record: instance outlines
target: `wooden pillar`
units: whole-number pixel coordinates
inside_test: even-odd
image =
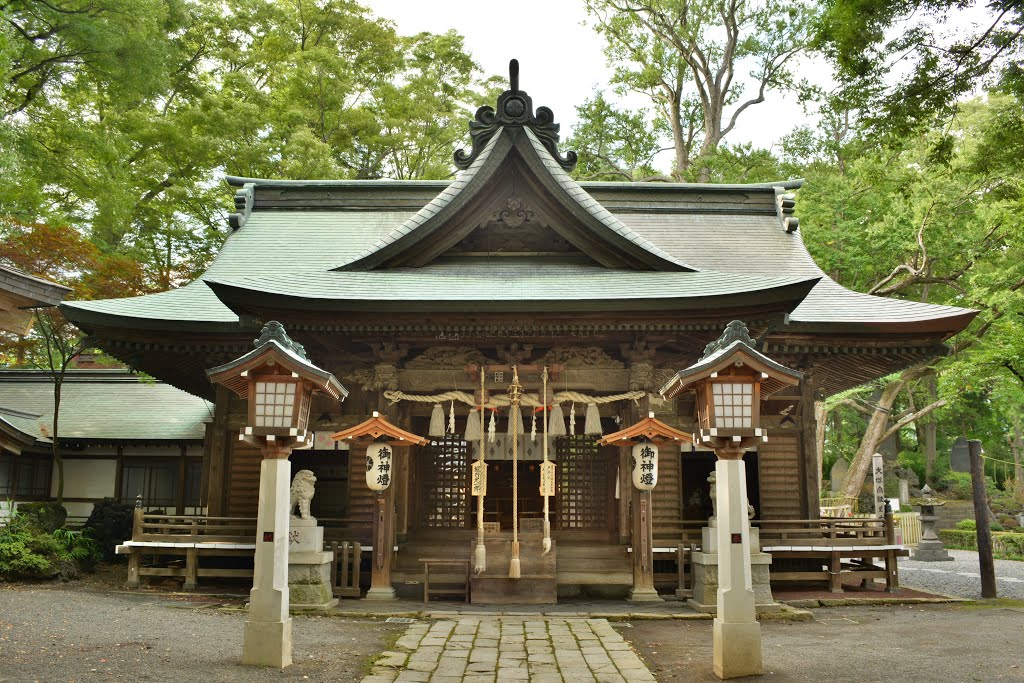
[[[228,419],[230,408],[230,390],[218,384],[215,389],[215,401],[213,421],[207,432],[208,443],[204,449],[204,457],[207,461],[203,466],[207,474],[206,493],[207,515],[212,516],[223,516],[226,510],[229,450]]]
[[[375,497],[373,517],[373,547],[371,573],[371,586],[366,596],[366,600],[395,600],[395,593],[391,580],[392,551],[394,534],[394,487],[390,487]]]
[[[632,484],[632,477],[628,478],[628,488],[632,514],[631,532],[633,584],[628,597],[632,601],[661,601],[654,586],[653,549],[653,503],[651,493],[638,491]],[[641,415],[646,416],[649,409],[649,399],[645,396],[641,401],[640,407],[632,406],[630,410],[629,425],[639,420]],[[631,454],[626,454],[626,462],[628,466]],[[631,452],[631,448],[624,448],[625,451]]]
[[[799,464],[800,488],[799,492],[801,512],[804,519],[817,519],[820,515],[818,482],[819,476],[815,469],[818,467],[816,418],[814,409],[817,387],[812,371],[807,370],[800,384]]]

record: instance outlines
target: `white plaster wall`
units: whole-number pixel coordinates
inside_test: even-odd
[[[110,459],[101,460],[81,459],[64,460],[64,498],[93,498],[112,497],[116,495],[115,489],[117,461]],[[51,490],[51,496],[56,496],[57,482],[57,468],[54,466]],[[78,514],[71,512],[70,504],[66,504],[69,514]],[[91,511],[91,504],[86,504]]]

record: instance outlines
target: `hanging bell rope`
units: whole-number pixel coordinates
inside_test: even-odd
[[[428,432],[428,436],[436,438],[444,437],[445,433],[445,427],[444,412],[441,403],[435,403],[431,416]]]
[[[518,451],[519,430],[510,430],[512,442],[512,470],[513,476],[512,487],[513,509],[512,516],[513,530],[512,553],[509,568],[509,578],[516,579],[521,578],[521,566],[519,554],[518,525]],[[522,394],[522,387],[519,382],[517,366],[513,366],[513,379],[508,389],[511,408],[510,416],[514,413],[518,414],[520,406],[520,401]]]
[[[544,426],[543,459],[541,470],[541,492],[543,499],[543,527],[542,554],[548,554],[551,549],[551,529],[549,513],[549,499],[550,491],[545,477],[552,477],[550,471],[553,467],[549,460],[549,453],[548,424],[545,420]],[[543,396],[547,396],[548,371],[545,365],[542,375],[542,388]],[[534,433],[537,425],[534,421]]]
[[[486,397],[485,384],[485,371],[481,366],[480,381],[480,395],[481,403],[477,416],[470,416],[470,421],[475,423],[478,432],[479,444],[479,457],[472,467],[476,467],[482,481],[478,492],[477,509],[477,544],[474,551],[474,573],[480,574],[486,571],[486,547],[484,537],[484,507],[486,492],[486,477],[484,415],[485,411],[483,406]]]

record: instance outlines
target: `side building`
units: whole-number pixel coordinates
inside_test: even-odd
[[[63,501],[71,518],[87,517],[94,503],[108,496],[132,503],[140,497],[147,508],[177,514],[202,513],[202,447],[207,423],[211,420],[213,404],[161,382],[146,380],[122,370],[69,370],[63,383],[58,435],[63,465]],[[50,373],[33,370],[0,370],[0,516],[5,516],[20,502],[56,499],[60,477],[52,455],[54,386]]]

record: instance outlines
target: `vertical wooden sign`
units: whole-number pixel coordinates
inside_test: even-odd
[[[471,496],[485,496],[487,493],[487,470],[486,463],[481,460],[475,460],[471,467]]]
[[[555,496],[555,463],[549,461],[541,462],[540,469],[540,484],[539,488],[541,496]]]

